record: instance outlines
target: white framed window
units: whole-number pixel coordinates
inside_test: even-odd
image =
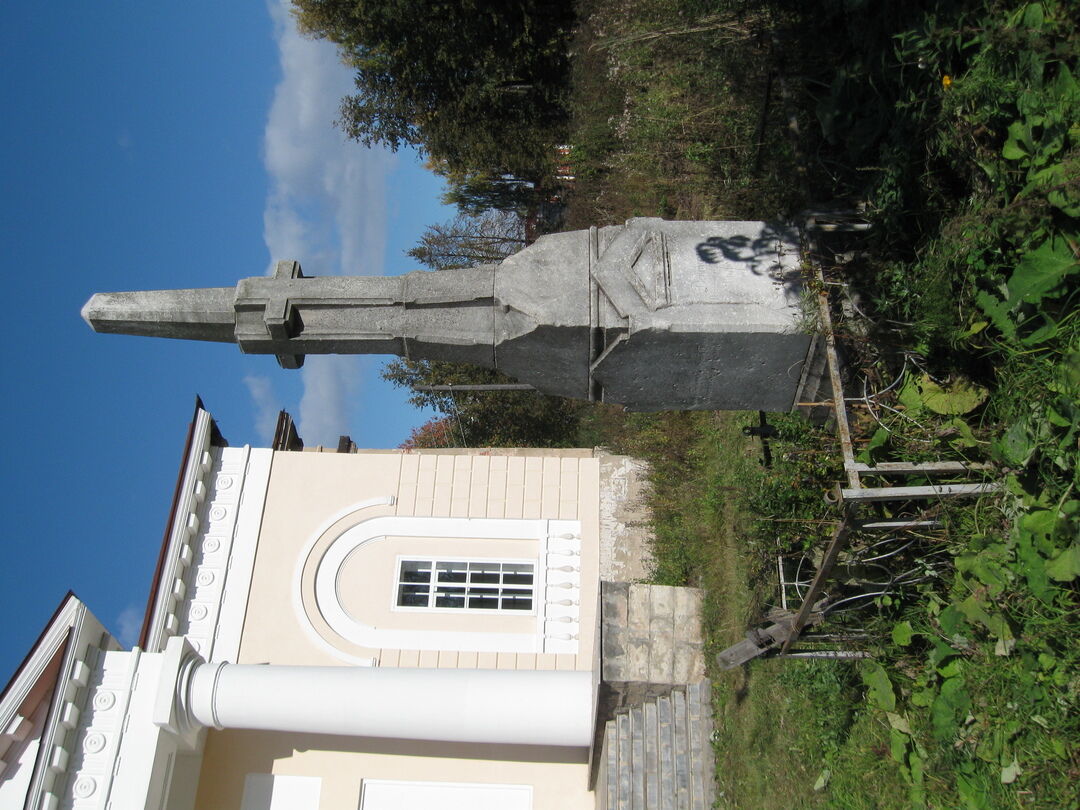
[[[418,808],[438,808],[442,810],[532,810],[532,787],[528,785],[512,785],[424,782],[363,779],[361,791],[360,810],[414,810]]]
[[[272,774],[250,773],[246,775],[244,791],[241,803],[241,810],[318,810],[320,801],[321,779],[317,777],[312,777]]]
[[[534,611],[535,562],[527,560],[472,560],[398,557],[394,608],[433,610],[528,613]]]

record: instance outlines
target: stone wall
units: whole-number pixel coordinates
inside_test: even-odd
[[[598,450],[596,455],[600,462],[600,576],[603,581],[632,582],[646,579],[651,568],[651,530],[645,496],[648,484],[646,479],[648,468],[645,462],[628,456],[614,455]]]

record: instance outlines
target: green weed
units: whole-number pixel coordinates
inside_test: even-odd
[[[812,200],[862,200],[875,229],[853,246],[863,255],[844,274],[873,327],[865,338],[846,335],[850,361],[877,383],[852,418],[862,462],[958,459],[983,466],[1006,490],[977,502],[924,505],[942,526],[914,538],[915,546],[892,561],[917,573],[838,626],[860,625],[875,663],[760,661],[740,673],[715,674],[721,807],[1076,807],[1075,786],[1080,770],[1080,625],[1080,325],[1080,21],[1068,2],[832,0],[803,8],[780,0],[749,5],[639,1],[582,5],[574,92],[575,152],[582,164],[571,210],[574,226],[618,221],[632,215],[770,217]],[[774,416],[773,469],[756,464],[758,449],[737,432],[750,415],[627,416],[616,429],[620,446],[654,461],[658,579],[706,587],[710,651],[734,642],[775,599],[775,553],[815,554],[839,517],[821,495],[841,478],[835,437],[791,416]],[[773,78],[789,76],[782,105]],[[881,507],[882,517],[895,517],[911,506]],[[789,112],[799,126],[799,138],[788,139]]]

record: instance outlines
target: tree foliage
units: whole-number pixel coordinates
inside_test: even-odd
[[[409,144],[442,161],[453,171],[486,170],[511,173],[523,177],[535,174],[552,136],[548,134],[565,123],[562,97],[568,66],[566,41],[573,17],[572,3],[535,0],[491,4],[478,0],[446,0],[421,3],[410,0],[293,0],[295,15],[302,33],[336,43],[345,59],[355,70],[356,94],[343,99],[340,123],[348,135],[367,145],[381,144],[393,150]]]
[[[435,170],[446,178],[447,189],[442,202],[455,205],[463,214],[475,216],[489,210],[505,211],[523,215],[534,206],[537,196],[537,184],[511,174],[488,171],[450,171],[440,167]]]
[[[453,435],[454,427],[454,418],[447,416],[433,418],[421,425],[412,429],[409,437],[399,447],[404,450],[427,449],[434,449],[459,446]]]
[[[521,218],[514,214],[503,211],[491,210],[476,216],[461,214],[449,222],[434,225],[427,228],[418,245],[407,251],[408,255],[434,270],[447,270],[500,261],[525,246],[524,227]]]
[[[423,429],[417,440],[447,440],[445,444],[416,446],[512,447],[564,447],[576,445],[582,403],[529,391],[463,392],[416,392],[417,385],[448,385],[483,384],[515,382],[503,374],[472,366],[442,362],[398,360],[390,361],[382,372],[383,378],[400,387],[412,389],[411,402],[418,407],[431,407],[451,422],[440,428]]]

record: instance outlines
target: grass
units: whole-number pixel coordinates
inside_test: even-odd
[[[569,225],[604,224],[633,216],[764,218],[793,213],[809,201],[860,200],[875,228],[868,237],[828,246],[834,254],[860,254],[830,276],[848,284],[864,323],[840,320],[849,360],[881,395],[854,415],[865,461],[959,458],[984,465],[1006,492],[980,501],[930,504],[941,525],[891,562],[922,573],[869,603],[854,621],[868,634],[869,663],[758,661],[736,673],[716,673],[717,771],[721,807],[1075,808],[1080,765],[1080,598],[1080,317],[1080,64],[1080,20],[1064,2],[828,2],[813,4],[624,0],[614,4],[582,3],[573,92],[577,184]],[[600,412],[589,428],[654,463],[657,581],[701,585],[707,592],[710,652],[735,641],[775,597],[773,554],[819,549],[835,517],[820,494],[839,479],[834,437],[783,416],[773,471],[762,470],[737,425],[753,422],[749,415],[679,414],[622,417]]]
[[[602,2],[588,0],[578,3],[580,23],[574,46],[573,90],[571,108],[576,179],[568,227],[613,224],[629,216],[659,216],[684,219],[749,218],[764,205],[771,215],[793,205],[794,188],[782,178],[790,153],[769,54],[772,45],[767,35],[779,13],[766,8],[751,10],[737,3],[676,0]]]
[[[777,491],[788,487],[791,474],[804,476],[819,463],[797,453],[809,427],[793,421],[781,423],[782,431],[774,446],[782,454],[794,450],[793,463],[781,463],[771,473],[760,466],[761,446],[741,433],[743,425],[756,423],[757,413],[700,413],[624,414],[605,409],[593,413],[584,440],[604,440],[612,449],[648,458],[652,464],[652,499],[657,537],[655,581],[703,587],[707,659],[740,638],[776,598],[775,542],[782,537],[818,536],[818,524],[794,524],[759,519],[750,503],[781,502]],[[868,711],[858,709],[862,689],[856,669],[846,661],[763,661],[733,671],[712,673],[717,728],[724,730],[714,741],[720,807],[828,808],[836,794],[850,794],[849,807],[890,807],[902,805],[905,786],[889,755],[888,728]],[[814,789],[815,782],[828,770],[829,793]],[[786,512],[764,513],[781,521]],[[868,772],[876,776],[870,784],[860,776]],[[875,789],[867,796],[867,783]]]
[[[972,626],[964,637],[946,635],[940,613],[959,600],[954,588],[968,586],[947,576],[891,605],[877,604],[858,615],[858,623],[870,632],[866,646],[883,666],[892,713],[905,719],[912,733],[898,735],[873,689],[867,690],[865,665],[839,661],[760,660],[731,672],[712,672],[717,729],[716,749],[719,807],[882,808],[913,806],[909,756],[921,748],[924,771],[920,790],[925,807],[963,807],[966,790],[986,807],[1021,806],[1070,807],[1076,729],[1072,712],[1076,667],[1070,632],[1076,617],[1064,606],[1036,605],[1020,591],[1007,596],[1019,648],[1013,656],[996,656],[994,638]],[[604,410],[590,429],[614,449],[650,458],[654,464],[652,500],[656,509],[656,580],[704,588],[708,658],[735,641],[777,600],[774,552],[815,546],[830,529],[828,509],[819,494],[835,477],[835,467],[824,459],[832,438],[793,417],[773,417],[782,430],[772,444],[777,461],[771,471],[759,466],[760,448],[741,431],[757,414],[713,413],[622,414]],[[938,537],[960,560],[976,536],[990,536],[1007,524],[996,503],[942,515],[951,526]],[[963,717],[933,708],[946,680],[962,679]],[[1015,758],[1029,775],[1021,787],[1002,784],[1000,774]],[[823,505],[809,521],[795,520],[787,515],[804,514],[813,500]],[[911,638],[896,639],[895,626],[911,624]],[[984,535],[978,535],[966,523],[974,514]],[[810,492],[811,499],[786,497],[793,491]]]

